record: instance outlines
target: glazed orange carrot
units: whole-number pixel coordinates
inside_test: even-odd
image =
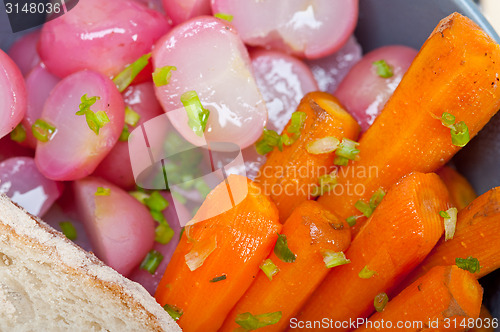
[[[458,213],[455,233],[453,239],[446,241],[442,237],[438,243],[421,265],[414,270],[400,287],[404,287],[420,277],[428,271],[434,266],[455,264],[455,259],[471,257],[478,259],[481,267],[474,275],[479,278],[495,270],[500,267],[500,187],[496,187],[477,198],[467,207]]]
[[[470,332],[492,332],[494,331],[493,324],[493,318],[488,309],[483,305],[482,304],[478,320],[475,321],[474,326],[474,327],[467,331]]]
[[[259,187],[244,177],[231,175],[214,189],[208,196],[193,219],[186,228],[155,294],[157,301],[171,311],[182,312],[178,323],[184,331],[216,331],[222,324],[227,314],[250,285],[259,270],[259,265],[265,258],[273,247],[281,228],[276,207],[266,196],[261,193]],[[246,197],[238,204],[226,211],[223,205],[227,199],[233,199],[248,190]]]
[[[262,167],[256,180],[271,197],[278,207],[281,222],[285,221],[297,205],[310,198],[313,190],[318,184],[318,178],[333,171],[335,168],[333,163],[335,156],[334,152],[318,154],[312,154],[307,151],[307,145],[326,137],[334,137],[339,140],[346,138],[355,140],[359,133],[360,128],[356,120],[345,111],[336,98],[325,92],[313,92],[307,94],[298,106],[297,111],[305,113],[306,117],[298,140],[289,146],[283,146],[282,152],[277,148],[268,154],[266,162]],[[282,132],[286,133],[291,124],[291,120]]]
[[[477,280],[468,272],[455,266],[440,266],[434,268],[412,284],[388,303],[382,311],[375,313],[363,327],[355,330],[361,332],[394,330],[417,331],[428,329],[434,331],[467,331],[469,326],[474,326],[475,319],[479,317],[483,291]],[[398,324],[408,324],[402,328],[398,328]],[[376,328],[384,324],[382,329]]]
[[[435,171],[445,164],[461,147],[452,144],[450,129],[444,126],[440,119],[444,112],[452,114],[457,122],[464,121],[472,139],[500,108],[500,83],[497,75],[500,71],[500,46],[469,19],[459,14],[455,13],[442,20],[424,44],[397,88],[374,123],[364,134],[359,142],[359,159],[340,169],[338,175],[338,185],[344,188],[343,195],[341,190],[329,192],[321,197],[319,201],[343,218],[361,214],[354,206],[358,200],[368,201],[372,194],[380,188],[387,189],[401,177],[413,171],[426,173]],[[353,230],[355,234],[366,218],[360,218]]]
[[[477,195],[471,185],[464,176],[459,173],[454,169],[448,166],[444,166],[436,172],[440,177],[447,187],[450,194],[451,199],[454,205],[459,211],[468,206],[477,196]]]
[[[279,270],[271,279],[262,271],[257,275],[256,280],[236,305],[226,319],[220,331],[232,331],[240,326],[236,323],[236,316],[247,312],[257,315],[281,311],[281,319],[275,324],[260,328],[259,331],[283,331],[288,325],[290,319],[300,308],[305,301],[323,279],[329,270],[325,264],[322,253],[328,251],[337,253],[345,251],[349,246],[351,238],[349,226],[342,220],[314,201],[305,201],[294,210],[284,225],[282,235],[286,236],[289,249],[297,256],[293,263],[287,263],[280,260],[274,252],[268,257]]]
[[[440,238],[444,228],[442,219],[439,215],[439,211],[446,210],[451,203],[445,186],[436,174],[413,173],[405,177],[391,188],[346,252],[347,257],[351,263],[337,267],[331,271],[302,308],[297,321],[313,321],[328,318],[339,324],[360,317],[368,317],[375,309],[373,304],[376,294],[387,292],[421,262]],[[339,330],[349,330],[347,326]]]

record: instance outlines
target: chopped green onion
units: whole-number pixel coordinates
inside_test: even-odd
[[[23,142],[26,138],[26,131],[24,127],[20,122],[12,131],[10,134],[11,141],[12,140],[20,143]]]
[[[154,274],[159,265],[163,259],[163,255],[159,252],[155,250],[151,250],[146,256],[140,265],[140,269],[148,271],[150,274]]]
[[[168,84],[172,74],[172,71],[174,71],[178,69],[174,66],[167,66],[160,68],[156,68],[152,75],[154,84],[158,87],[163,86]]]
[[[334,164],[338,166],[347,166],[349,161],[349,159],[342,157],[336,156],[334,160]]]
[[[273,263],[271,259],[267,259],[260,265],[260,269],[265,273],[269,280],[272,280],[272,277],[278,273],[279,272],[279,268]]]
[[[227,276],[226,278],[226,275],[221,275],[221,276],[213,278],[214,279],[209,280],[209,282],[214,283],[219,281],[226,280]]]
[[[380,293],[376,295],[374,299],[374,306],[377,312],[382,312],[389,301],[389,299],[386,293]]]
[[[381,202],[385,195],[385,191],[381,188],[379,188],[372,196],[370,199],[369,204],[372,210],[376,210],[375,209],[380,203]]]
[[[321,175],[318,179],[319,185],[315,187],[314,188],[313,193],[312,191],[311,196],[316,197],[324,194],[325,193],[330,191],[337,183],[337,179],[335,171],[328,174]]]
[[[150,195],[150,196],[144,199],[144,202],[147,207],[151,210],[160,212],[164,210],[169,206],[169,202],[157,191],[153,191]]]
[[[309,142],[306,147],[307,152],[311,154],[321,154],[330,153],[336,150],[340,142],[337,138],[332,136],[328,136],[317,140],[313,142]]]
[[[278,234],[278,238],[276,244],[274,248],[274,252],[278,258],[284,262],[289,263],[295,262],[296,256],[289,248],[287,243],[287,239],[286,235]]]
[[[362,270],[359,272],[358,276],[363,279],[368,279],[372,277],[372,276],[376,274],[376,272],[369,269],[367,265],[365,266],[364,266]]]
[[[133,109],[128,106],[126,106],[125,109],[125,124],[127,124],[133,127],[134,126],[136,126],[140,119],[140,115],[133,110]]]
[[[367,203],[361,200],[358,200],[355,204],[355,208],[362,213],[365,217],[369,218],[380,203],[383,199],[385,195],[385,191],[381,188],[379,188],[371,197],[369,203]]]
[[[166,244],[170,242],[174,235],[174,231],[173,230],[167,222],[162,222],[156,227],[155,232],[155,241],[161,244]]]
[[[68,222],[60,222],[59,225],[63,234],[69,239],[72,240],[76,240],[77,238],[77,231],[73,224],[71,222],[67,221]]]
[[[83,115],[85,114],[87,110],[89,110],[91,106],[95,104],[97,100],[101,100],[99,96],[95,96],[88,98],[86,93],[81,98],[81,102],[79,106],[79,112],[77,112],[77,115]]]
[[[111,194],[111,190],[110,188],[98,187],[97,188],[97,192],[96,190],[95,196],[109,196]]]
[[[150,213],[154,220],[158,222],[160,224],[167,224],[167,221],[163,214],[163,212],[161,211],[151,210],[150,208]]]
[[[125,69],[113,78],[113,81],[117,87],[120,92],[123,92],[132,82],[135,78],[147,65],[151,56],[151,52],[142,56],[134,62],[129,65],[125,67]]]
[[[358,200],[355,204],[355,208],[362,213],[365,217],[369,218],[373,212],[373,210],[369,204],[361,200]]]
[[[286,131],[293,136],[290,136],[284,133],[280,135],[275,131],[264,128],[262,136],[256,144],[256,149],[259,154],[264,155],[272,151],[276,146],[281,152],[283,149],[283,145],[289,146],[293,144],[300,137],[300,133],[304,123],[307,117],[306,113],[298,111],[292,114],[291,118],[291,122]]]
[[[346,258],[345,254],[341,251],[339,252],[335,252],[330,250],[326,250],[322,252],[323,258],[323,260],[327,268],[330,268],[350,263],[350,260]]]
[[[183,310],[177,307],[177,306],[167,304],[163,306],[164,310],[171,316],[174,321],[178,321],[183,314]]]
[[[133,191],[128,193],[135,198],[140,202],[145,205],[146,205],[145,200],[150,196],[146,193],[141,191]]]
[[[356,224],[357,216],[353,216],[355,215],[348,217],[346,220],[346,221],[350,227],[352,227]]]
[[[297,111],[293,113],[292,112],[291,118],[290,125],[287,129],[287,132],[293,134],[300,134],[302,128],[304,124],[307,117],[307,115],[305,112]]]
[[[375,65],[377,75],[383,78],[389,78],[393,76],[393,70],[391,66],[384,60],[382,60],[384,59],[373,62],[374,67]]]
[[[445,112],[443,112],[441,119],[442,124],[447,127],[450,128],[454,125],[456,120],[455,116],[449,113]]]
[[[122,132],[119,137],[119,141],[124,142],[128,141],[129,135],[130,137],[130,132],[127,124],[125,124],[122,130]]]
[[[360,145],[359,144],[359,143],[349,139],[345,138],[343,138],[341,143],[339,145],[335,152],[336,155],[342,157],[346,158],[350,160],[354,160],[359,153],[359,150],[355,148]]]
[[[97,135],[99,134],[99,130],[106,124],[110,122],[109,118],[104,111],[98,111],[94,113],[90,108],[96,101],[100,99],[100,97],[96,96],[88,98],[86,93],[81,98],[81,102],[79,106],[79,110],[74,114],[79,115],[85,115],[86,121],[90,129]]]
[[[457,218],[458,209],[454,207],[449,209],[445,212],[446,211],[440,211],[440,217],[441,215],[444,219],[445,237],[445,241],[452,239],[453,239],[455,233]]]
[[[280,139],[280,135],[278,134],[273,130],[269,130],[265,128],[264,127],[263,132],[263,133],[260,139],[256,144],[256,149],[259,154],[264,155],[270,152],[274,149],[274,147],[279,145]]]
[[[188,117],[188,124],[193,131],[196,135],[201,137],[205,130],[210,113],[209,110],[204,108],[200,100],[196,91],[189,91],[181,95],[181,101],[187,113]]]
[[[243,313],[236,316],[235,321],[236,323],[246,330],[255,330],[266,326],[273,325],[279,322],[282,317],[282,311],[277,311],[279,312],[267,313],[259,315],[255,315],[255,316],[248,312]]]
[[[471,273],[475,273],[480,271],[480,264],[478,259],[470,256],[466,259],[462,258],[458,258],[458,256],[455,260],[455,264],[460,268],[468,271]]]
[[[46,142],[50,141],[56,131],[56,127],[53,126],[41,119],[37,119],[33,125],[32,126],[32,131],[33,135],[37,140],[42,142]]]
[[[468,128],[464,121],[459,121],[459,122],[455,124],[453,128],[451,128],[451,132],[452,144],[456,146],[462,147],[466,145],[470,140],[470,137]]]
[[[216,13],[214,16],[214,17],[225,20],[229,22],[231,22],[233,19],[233,15],[222,13]]]

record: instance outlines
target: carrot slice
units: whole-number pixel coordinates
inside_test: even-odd
[[[236,305],[226,319],[220,331],[232,331],[240,326],[234,321],[237,315],[247,312],[257,315],[280,311],[282,316],[278,323],[261,328],[259,331],[282,331],[287,327],[290,319],[300,308],[309,296],[329,272],[323,260],[322,252],[328,250],[332,252],[342,252],[348,248],[351,238],[349,226],[343,221],[315,201],[305,201],[295,209],[284,225],[282,234],[286,236],[289,249],[296,255],[296,260],[292,263],[287,263],[280,260],[273,251],[268,258],[276,265],[279,270],[270,280],[263,271],[259,272],[253,284]]]
[[[500,46],[469,19],[457,13],[455,13],[442,20],[424,44],[393,95],[371,127],[364,133],[359,143],[359,160],[353,162],[345,169],[340,170],[338,176],[338,186],[345,188],[343,195],[335,194],[342,191],[331,191],[321,197],[319,201],[343,218],[361,214],[354,206],[358,200],[368,201],[372,194],[380,188],[387,189],[401,177],[411,172],[433,172],[445,164],[461,148],[452,144],[450,129],[444,126],[439,119],[445,111],[456,117],[456,121],[464,121],[468,127],[470,138],[474,137],[500,108],[500,82],[497,76],[500,71]],[[352,231],[356,234],[366,218],[360,218]],[[379,171],[368,172],[371,168]]]
[[[184,331],[216,331],[222,324],[227,314],[251,284],[259,270],[259,265],[273,247],[281,228],[276,207],[261,191],[259,187],[244,177],[232,175],[219,185],[209,194],[183,235],[156,291],[155,297],[160,304],[172,306],[183,313],[178,322]],[[228,195],[246,191],[248,190],[246,197],[237,205],[224,212],[219,209]]]
[[[412,284],[387,304],[382,312],[375,313],[364,326],[355,331],[403,330],[397,328],[398,324],[408,324],[403,326],[405,331],[420,331],[424,329],[429,329],[433,331],[466,331],[470,323],[469,319],[474,320],[479,317],[483,292],[482,288],[477,281],[470,273],[455,266],[440,266],[434,268]],[[384,326],[384,328],[375,328],[378,326]]]
[[[440,238],[444,228],[442,219],[439,215],[440,210],[446,210],[450,203],[449,195],[445,186],[436,174],[412,173],[393,186],[351,244],[345,255],[352,263],[334,268],[320,285],[302,308],[298,317],[298,321],[315,321],[327,318],[339,323],[362,317],[368,317],[374,310],[374,297],[381,292],[390,292],[391,288],[421,262]]]
[[[459,211],[468,206],[477,196],[472,186],[465,177],[458,172],[454,169],[448,166],[445,166],[436,172],[440,177],[443,181],[449,190],[451,199],[454,205]]]
[[[326,137],[334,137],[340,141],[344,138],[355,140],[359,133],[360,127],[354,118],[345,111],[336,98],[325,92],[313,92],[307,94],[301,101],[296,111],[306,113],[306,118],[299,137],[291,146],[283,146],[282,152],[277,148],[268,154],[266,162],[262,167],[256,180],[263,188],[266,193],[271,196],[278,208],[281,222],[285,221],[294,209],[302,202],[309,199],[314,189],[318,184],[319,177],[335,170],[333,162],[335,157],[335,152],[317,154],[309,153],[306,146]],[[282,133],[286,133],[291,124],[290,120]]]
[[[483,304],[480,311],[479,318],[474,323],[474,327],[468,330],[468,332],[492,332],[494,331],[493,324],[492,325],[493,318],[489,311],[488,310]]]

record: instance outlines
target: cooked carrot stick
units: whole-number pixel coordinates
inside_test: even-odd
[[[477,196],[477,195],[471,185],[464,176],[459,173],[454,169],[448,166],[444,166],[436,172],[440,177],[443,181],[447,187],[453,204],[459,211],[468,206]]]
[[[435,171],[445,164],[461,147],[452,144],[450,129],[444,126],[440,119],[444,112],[452,114],[457,122],[464,121],[472,139],[500,108],[500,82],[497,76],[500,71],[500,46],[469,19],[459,14],[455,13],[442,20],[424,44],[397,88],[374,123],[364,134],[359,142],[359,160],[351,162],[350,166],[340,169],[338,175],[338,186],[344,188],[343,195],[341,190],[331,191],[321,197],[319,201],[343,218],[361,214],[354,206],[358,200],[367,201],[375,191],[381,188],[386,190],[401,177],[413,171],[426,173]],[[353,232],[357,232],[366,218],[359,218]]]
[[[500,267],[500,187],[496,187],[476,199],[467,207],[458,213],[456,226],[454,237],[450,240],[446,241],[442,238],[421,265],[414,270],[402,284],[400,288],[410,284],[435,266],[444,265],[454,265],[456,258],[462,258],[473,257],[479,260],[480,266],[480,270],[474,273],[474,277],[479,278],[495,270]]]
[[[325,92],[313,92],[307,94],[302,100],[297,109],[298,112],[306,113],[306,118],[299,137],[291,146],[283,146],[282,152],[277,148],[268,154],[266,162],[261,168],[260,173],[256,180],[271,197],[278,207],[281,222],[285,221],[297,205],[311,197],[312,192],[317,185],[319,177],[334,171],[335,152],[316,154],[307,152],[307,146],[325,137],[334,137],[339,140],[346,138],[355,140],[359,133],[360,128],[356,120],[345,111],[336,98]],[[286,133],[291,124],[291,120],[282,132]]]
[[[483,305],[482,304],[478,320],[475,321],[474,327],[467,331],[470,332],[493,332],[494,330],[492,322],[493,322],[493,318],[488,309]]]
[[[345,255],[352,263],[333,268],[302,308],[297,320],[304,321],[320,320],[326,318],[339,322],[343,322],[360,317],[368,317],[374,310],[374,298],[377,294],[390,291],[392,287],[424,259],[443,233],[443,221],[439,214],[439,210],[446,210],[451,203],[445,186],[436,174],[412,173],[393,186],[351,244]]]
[[[468,272],[455,266],[440,266],[434,268],[412,284],[388,303],[382,311],[375,313],[363,327],[355,330],[359,332],[389,330],[420,331],[426,329],[434,331],[466,331],[479,316],[483,291],[477,280]],[[404,328],[398,328],[398,324],[408,324],[400,326]],[[384,324],[382,329],[376,327]]]
[[[348,248],[351,238],[349,226],[342,220],[314,201],[305,201],[294,210],[284,225],[282,234],[286,236],[289,248],[296,256],[296,260],[292,263],[287,263],[280,260],[273,251],[268,258],[276,265],[279,270],[271,279],[262,271],[257,275],[256,280],[236,305],[226,319],[220,331],[232,331],[240,326],[235,322],[237,315],[247,312],[257,315],[280,311],[282,316],[279,322],[259,329],[259,331],[282,331],[288,326],[290,318],[296,313],[327,274],[328,270],[323,259],[322,252],[328,251],[335,252],[343,252]]]
[[[273,247],[281,228],[276,207],[270,200],[260,192],[260,188],[249,180],[240,176],[229,176],[226,183],[221,183],[209,194],[183,235],[156,291],[155,297],[162,306],[168,305],[166,309],[183,312],[178,322],[184,331],[216,331],[222,324],[227,314],[253,281],[259,270],[259,265],[265,258]],[[220,208],[230,196],[234,198],[248,189],[248,194],[240,203],[226,211]]]

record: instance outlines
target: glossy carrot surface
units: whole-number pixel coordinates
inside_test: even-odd
[[[450,193],[450,196],[454,205],[459,211],[468,206],[477,196],[472,186],[464,176],[454,169],[448,166],[445,166],[436,172],[440,177],[447,187]]]

